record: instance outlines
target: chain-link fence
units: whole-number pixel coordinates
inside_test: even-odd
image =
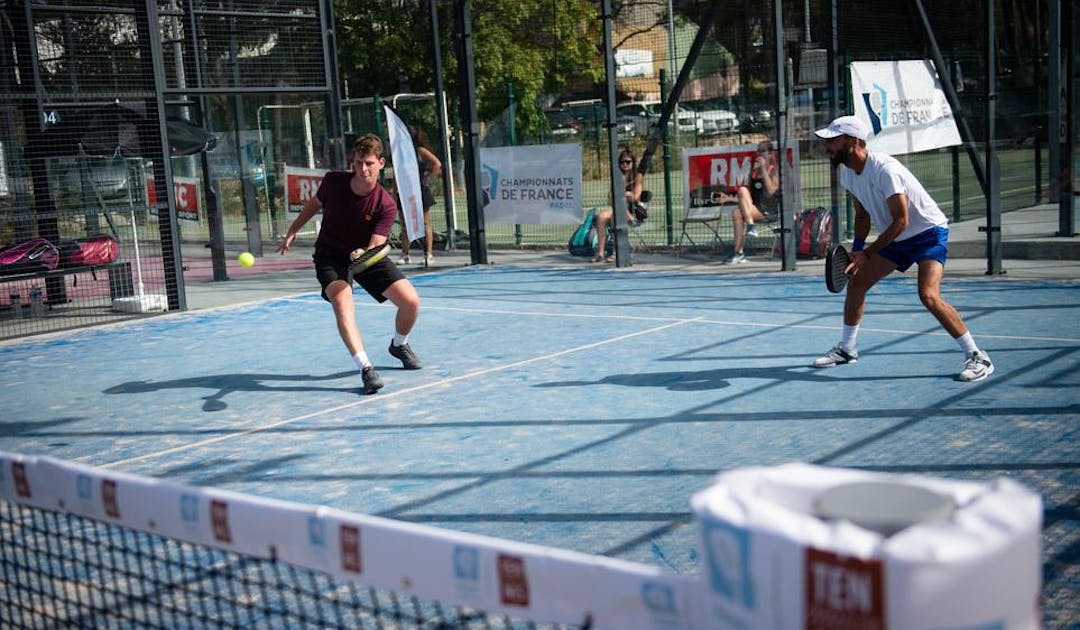
[[[227,262],[242,250],[261,254],[297,215],[290,175],[344,166],[344,148],[354,136],[371,130],[386,136],[380,104],[389,104],[409,123],[426,131],[448,177],[431,185],[437,199],[431,220],[439,246],[457,234],[460,248],[468,226],[464,163],[468,124],[459,120],[461,60],[451,53],[425,77],[401,78],[400,93],[349,95],[345,75],[394,72],[394,68],[337,69],[331,0],[101,0],[90,5],[57,0],[3,1],[0,154],[0,242],[15,246],[40,237],[58,249],[55,267],[46,248],[44,265],[8,268],[0,295],[0,338],[184,307],[184,281],[200,269],[216,280],[228,277]],[[609,138],[641,157],[670,93],[678,87],[677,102],[644,180],[653,197],[647,221],[633,231],[633,244],[651,248],[696,244],[730,246],[732,222],[686,222],[690,202],[683,155],[710,147],[747,147],[765,139],[785,140],[797,153],[798,192],[787,192],[787,208],[822,206],[835,209],[840,232],[850,231],[850,213],[812,130],[855,107],[848,80],[850,64],[874,60],[933,59],[953,85],[965,145],[900,155],[954,220],[983,216],[988,205],[979,173],[988,137],[997,153],[1000,208],[1005,211],[1056,198],[1057,165],[1054,138],[1046,129],[1054,103],[1048,92],[1053,28],[1075,39],[1077,17],[1052,0],[942,3],[826,0],[781,3],[556,0],[522,5],[520,15],[502,15],[499,3],[473,2],[476,73],[482,84],[480,142],[484,148],[571,143],[581,146],[582,211],[609,205],[612,170]],[[491,247],[565,247],[573,224],[487,222],[485,236]],[[497,51],[509,45],[493,26],[511,20],[543,64],[538,76],[512,80]],[[441,25],[436,36],[423,21],[411,25],[415,56],[427,57],[429,47],[452,51],[457,3],[441,0],[432,5]],[[110,244],[101,265],[60,263],[59,246],[98,237]],[[603,6],[611,6],[613,126],[609,128]],[[771,230],[747,243],[758,254],[774,251]],[[1062,90],[1075,104],[1075,76],[1065,75]],[[985,114],[994,111],[995,132],[990,138]],[[392,164],[383,179],[393,185]],[[315,224],[301,238],[314,239]]]
[[[650,247],[678,244],[681,229],[697,242],[710,241],[709,225],[682,223],[687,206],[682,154],[688,148],[752,145],[764,139],[786,138],[798,151],[799,199],[788,200],[788,207],[837,206],[840,232],[850,232],[851,211],[832,183],[830,166],[812,132],[837,115],[851,113],[854,105],[848,78],[850,63],[875,60],[931,60],[937,47],[959,96],[957,116],[974,158],[961,145],[897,156],[918,176],[953,221],[983,216],[988,206],[977,171],[986,139],[988,18],[985,2],[925,3],[925,23],[911,3],[827,1],[775,3],[724,3],[695,56],[690,50],[708,12],[708,3],[612,2],[616,142],[640,155],[676,77],[689,65],[677,105],[664,132],[666,136],[644,180],[654,195],[649,220],[635,231],[637,243]],[[1046,92],[1047,34],[1046,2],[1004,2],[993,17],[996,46],[996,128],[993,141],[1000,168],[1000,208],[1006,211],[1043,202],[1052,196],[1046,124],[1049,111]],[[591,67],[584,68],[560,92],[534,102],[515,101],[513,83],[505,84],[506,108],[501,115],[483,121],[483,146],[501,146],[572,142],[582,145],[583,209],[609,205],[610,174],[603,59],[601,50]],[[489,246],[564,246],[574,226],[488,224],[485,231]],[[541,116],[546,124],[531,133],[508,133],[514,123]],[[544,20],[542,12],[532,28],[551,29],[550,40],[559,43],[557,17]],[[749,243],[761,251],[771,250],[772,236]],[[721,237],[731,239],[731,223],[721,226]],[[596,3],[595,24],[601,24],[600,3]],[[556,59],[557,48],[545,52]],[[478,28],[477,41],[486,35]]]
[[[327,3],[304,0],[103,0],[89,4],[54,0],[16,0],[0,3],[3,70],[0,80],[0,241],[6,247],[0,257],[0,339],[185,308],[184,277],[194,267],[203,267],[218,280],[227,278],[226,261],[242,251],[261,253],[263,240],[274,236],[289,219],[276,191],[280,178],[273,165],[288,163],[341,164],[340,132],[327,123],[333,89],[331,49],[325,35],[330,18]]]

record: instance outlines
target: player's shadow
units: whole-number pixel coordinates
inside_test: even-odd
[[[647,372],[608,375],[593,381],[559,381],[537,384],[536,387],[559,387],[601,385],[616,385],[630,387],[662,387],[672,391],[702,391],[722,389],[730,386],[731,379],[751,379],[817,382],[836,382],[840,379],[826,371],[801,365],[789,366],[725,368],[691,371]],[[881,377],[844,377],[843,380],[877,380]],[[908,377],[901,376],[889,378],[924,378],[915,375]]]
[[[164,390],[190,388],[218,390],[214,393],[204,397],[203,411],[221,411],[229,406],[222,400],[230,393],[240,391],[265,392],[327,392],[362,391],[361,387],[323,387],[312,385],[271,385],[266,383],[277,382],[304,382],[331,381],[356,376],[355,370],[319,376],[306,374],[300,375],[276,374],[228,374],[201,376],[161,381],[131,381],[110,387],[104,390],[104,394],[129,394],[144,393]]]

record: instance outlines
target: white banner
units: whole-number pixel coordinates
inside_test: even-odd
[[[400,206],[403,212],[408,240],[412,241],[424,238],[425,234],[423,219],[422,196],[418,160],[408,127],[389,106],[384,106],[389,133],[395,185],[398,191]]]
[[[855,105],[854,113],[868,123],[872,133],[867,143],[869,148],[889,154],[903,154],[956,145],[961,143],[954,117],[931,62],[924,60],[906,60],[881,62],[852,62],[850,72]]]
[[[626,77],[649,77],[653,76],[653,54],[651,50],[645,49],[617,49],[615,52],[616,76],[621,78]]]
[[[512,147],[484,148],[480,151],[483,185],[482,194],[486,221],[492,223],[547,224],[579,224],[581,220],[582,200],[582,158],[581,145],[574,143]]]

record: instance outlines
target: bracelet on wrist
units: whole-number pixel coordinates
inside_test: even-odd
[[[865,246],[865,239],[855,238],[852,244],[852,251],[862,251]]]

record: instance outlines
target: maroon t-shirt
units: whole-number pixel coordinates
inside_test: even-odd
[[[347,257],[355,249],[367,247],[373,234],[388,236],[397,216],[397,205],[391,194],[378,184],[369,195],[359,196],[352,191],[350,184],[353,173],[345,171],[329,171],[324,177],[316,194],[323,206],[323,216],[321,228],[315,244],[315,256]]]

